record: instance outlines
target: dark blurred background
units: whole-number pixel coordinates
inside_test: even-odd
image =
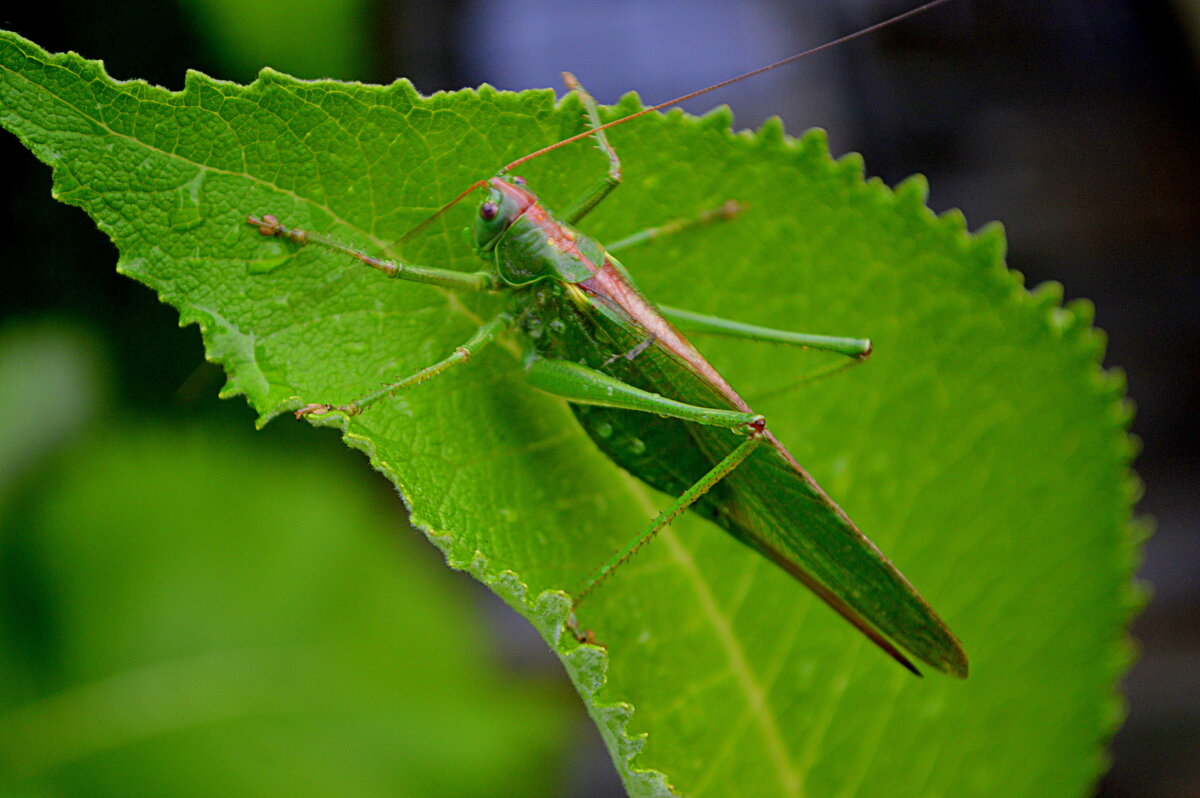
[[[1008,230],[1010,265],[1033,283],[1060,281],[1068,298],[1089,297],[1109,341],[1106,366],[1124,369],[1138,410],[1133,429],[1145,447],[1135,466],[1146,486],[1139,512],[1155,520],[1140,577],[1153,585],[1153,599],[1133,627],[1143,654],[1125,683],[1130,715],[1111,746],[1112,768],[1099,787],[1102,796],[1200,796],[1200,310],[1200,3],[1195,0],[960,0],[870,37],[691,103],[694,113],[727,102],[744,128],[777,113],[794,135],[813,125],[827,128],[833,153],[862,152],[869,173],[893,184],[916,171],[929,177],[933,210],[962,209],[972,228],[1000,219]],[[137,0],[100,4],[47,1],[0,14],[0,23],[53,51],[70,50],[104,61],[111,75],[180,89],[186,68],[246,83],[264,63],[299,76],[385,81],[407,75],[425,93],[488,82],[506,90],[560,85],[560,70],[573,70],[602,103],[632,89],[654,103],[780,58],[903,10],[909,0],[738,3],[731,1],[554,3],[536,0],[462,2]],[[23,373],[75,374],[73,379],[21,389],[0,370],[7,414],[59,407],[55,435],[26,445],[11,427],[0,436],[0,559],[2,630],[26,674],[17,695],[36,697],[73,683],[62,641],[37,629],[64,613],[49,566],[15,539],[17,529],[61,523],[42,513],[47,483],[61,477],[100,418],[133,417],[200,437],[251,439],[246,455],[264,446],[332,466],[348,486],[370,479],[361,459],[330,435],[278,421],[256,436],[245,403],[215,399],[224,377],[205,361],[196,328],[178,329],[175,312],[113,270],[117,252],[81,212],[50,200],[48,170],[4,134],[0,261],[11,272],[0,295],[0,345],[31,358]],[[479,635],[488,645],[478,680],[539,700],[550,742],[538,748],[542,787],[522,783],[514,794],[619,795],[615,773],[556,664],[527,626],[465,577],[441,576],[442,589],[464,597],[463,636]],[[401,507],[381,478],[366,501],[379,538],[399,547]],[[440,568],[432,546],[403,546],[406,557]],[[66,779],[42,794],[103,794]],[[159,442],[166,452],[189,447],[168,437]]]

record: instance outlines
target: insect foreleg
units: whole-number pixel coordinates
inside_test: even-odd
[[[296,411],[297,418],[306,415],[322,415],[329,412],[339,412],[349,416],[358,415],[370,405],[399,391],[419,384],[435,377],[453,366],[467,363],[474,354],[492,342],[499,334],[512,326],[514,322],[513,317],[507,313],[503,313],[479,328],[465,343],[456,348],[452,354],[437,363],[422,369],[394,383],[386,385],[379,390],[345,405],[310,404]]]
[[[609,168],[606,175],[563,213],[563,218],[570,224],[575,224],[595,207],[620,184],[622,179],[620,158],[607,140],[606,132],[598,130],[595,135],[597,146],[607,155],[609,162]],[[569,89],[577,94],[584,105],[589,126],[594,129],[601,127],[596,103],[571,73],[563,72],[563,78]]]
[[[496,277],[488,272],[478,272],[472,273],[418,266],[376,258],[361,250],[350,247],[325,236],[300,229],[286,227],[273,215],[264,215],[261,220],[253,216],[248,217],[247,224],[257,228],[263,235],[279,237],[300,245],[314,244],[342,253],[384,273],[387,277],[427,284],[458,290],[493,291],[501,287]]]

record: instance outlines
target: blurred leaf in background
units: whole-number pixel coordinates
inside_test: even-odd
[[[507,675],[489,650],[460,579],[423,561],[422,542],[406,534],[394,500],[372,492],[357,473],[319,456],[265,448],[248,428],[242,435],[202,425],[117,422],[100,408],[89,343],[69,328],[10,326],[0,338],[0,395],[25,397],[28,409],[0,418],[0,446],[5,462],[21,464],[21,477],[7,468],[0,477],[0,711],[0,793],[7,795],[515,796],[556,794],[569,716],[562,689],[535,677]]]
[[[256,0],[251,6],[240,0],[181,0],[181,7],[192,16],[198,33],[210,46],[213,56],[221,62],[223,77],[241,82],[250,81],[263,66],[270,66],[310,79],[333,77],[347,80],[366,79],[370,60],[365,42],[369,24],[367,16],[371,4],[365,0]]]
[[[205,361],[196,331],[176,328],[175,312],[110,268],[116,252],[85,216],[48,199],[48,174],[4,136],[6,189],[0,196],[4,219],[20,219],[0,241],[0,260],[22,270],[0,293],[5,345],[0,367],[6,409],[0,428],[0,795],[269,794],[299,783],[293,794],[368,794],[404,794],[495,795],[562,794],[562,748],[585,749],[580,732],[599,744],[561,672],[533,633],[511,635],[537,648],[517,651],[508,637],[515,615],[490,612],[487,630],[476,617],[485,591],[446,574],[440,556],[415,537],[392,490],[381,480],[362,480],[362,459],[334,438],[284,423],[255,434],[245,406],[216,400],[223,374]],[[123,75],[176,84],[190,67],[228,76],[272,62],[304,75],[362,76],[361,3],[298,3],[276,8],[134,0],[111,6],[45,4],[12,10],[4,24],[59,39],[67,49],[102,50]],[[287,508],[333,503],[286,534],[302,538],[256,558],[255,583],[235,585],[252,567],[234,562],[228,577],[220,575],[220,542],[229,534],[231,552],[267,543],[253,516],[285,522]],[[137,639],[141,625],[174,617],[199,641],[181,651]],[[304,616],[321,594],[304,582],[315,557],[347,567],[328,587],[337,592],[317,619]],[[311,637],[310,655],[297,657],[291,688],[279,680],[277,650],[303,648]],[[119,607],[79,607],[91,590],[112,597]],[[107,489],[103,452],[126,463]],[[70,534],[61,527],[71,506],[84,517]],[[254,629],[268,628],[261,641],[231,652]],[[243,470],[276,472],[263,489]],[[117,548],[110,561],[68,552],[74,542],[100,557]],[[102,503],[94,517],[84,513],[84,491]],[[498,738],[493,727],[503,706],[512,712]],[[122,697],[131,689],[144,699],[136,712]],[[339,771],[324,750],[348,752]],[[117,413],[124,431],[102,432]],[[75,498],[57,496],[91,479]],[[142,489],[148,477],[158,478],[157,493]],[[195,549],[205,540],[217,549],[205,555]],[[225,505],[249,515],[219,515]],[[147,700],[152,681],[162,699]],[[188,564],[185,550],[208,565]],[[169,789],[158,783],[175,769]],[[291,626],[273,628],[283,614]]]

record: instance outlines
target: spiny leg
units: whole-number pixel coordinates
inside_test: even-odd
[[[723,478],[739,466],[762,441],[761,432],[751,435],[700,479],[683,493],[671,506],[664,510],[640,533],[612,556],[594,572],[585,585],[576,592],[572,602],[572,610],[577,606],[621,565],[633,556],[676,518],[698,500]]]
[[[621,183],[622,177],[620,160],[608,141],[605,131],[599,130],[594,137],[600,150],[608,157],[609,167],[606,175],[563,213],[563,218],[570,224],[574,224],[581,220]],[[601,126],[597,107],[594,100],[571,73],[565,71],[562,76],[568,88],[579,96],[584,106],[589,126],[594,129]]]
[[[681,420],[740,431],[746,437],[743,441],[686,491],[633,539],[609,558],[576,594],[572,602],[573,609],[619,566],[635,554],[675,518],[697,501],[718,482],[741,464],[762,441],[767,424],[761,415],[724,408],[705,407],[676,401],[638,388],[602,372],[565,360],[535,359],[526,365],[527,378],[535,387],[578,404],[601,406],[651,413]],[[581,641],[591,641],[590,634],[579,632],[572,617],[570,626]]]
[[[437,376],[453,366],[467,363],[475,353],[489,344],[502,332],[512,326],[513,318],[509,313],[503,313],[482,326],[463,344],[455,349],[451,355],[398,381],[345,405],[309,404],[294,412],[297,418],[307,415],[322,415],[329,412],[340,412],[348,416],[354,416],[361,413],[369,406],[402,390],[419,384]]]
[[[265,215],[260,219],[250,215],[246,223],[258,229],[262,235],[282,238],[300,245],[314,244],[352,257],[364,264],[378,270],[388,277],[459,290],[490,291],[497,290],[501,287],[494,275],[488,272],[469,273],[443,269],[418,266],[376,258],[359,249],[347,246],[328,237],[301,229],[285,227],[274,215]]]

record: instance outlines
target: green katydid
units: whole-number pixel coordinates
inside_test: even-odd
[[[486,270],[468,273],[383,260],[311,232],[289,228],[271,215],[247,220],[263,234],[334,249],[395,278],[451,289],[507,293],[508,306],[444,359],[347,405],[309,404],[296,411],[297,417],[337,412],[353,416],[377,402],[464,363],[508,331],[524,332],[524,373],[533,387],[567,400],[587,434],[612,461],[656,489],[679,498],[598,569],[574,596],[574,606],[685,509],[699,513],[791,574],[901,665],[920,674],[901,649],[943,673],[965,678],[969,662],[959,642],[920,595],[815,482],[767,428],[766,421],[744,401],[679,330],[718,334],[826,350],[848,357],[847,366],[867,359],[871,348],[868,340],[802,334],[765,328],[652,304],[612,252],[695,224],[733,216],[739,208],[732,202],[698,217],[641,232],[607,248],[573,228],[621,182],[620,160],[604,134],[607,128],[770,69],[946,2],[935,0],[889,20],[763,68],[602,125],[594,101],[569,74],[564,77],[585,105],[587,130],[509,163],[491,178],[478,181],[449,202],[435,217],[479,188],[486,191],[471,232],[475,251],[489,264]],[[512,169],[525,161],[590,135],[610,160],[607,175],[560,216],[550,213]]]

